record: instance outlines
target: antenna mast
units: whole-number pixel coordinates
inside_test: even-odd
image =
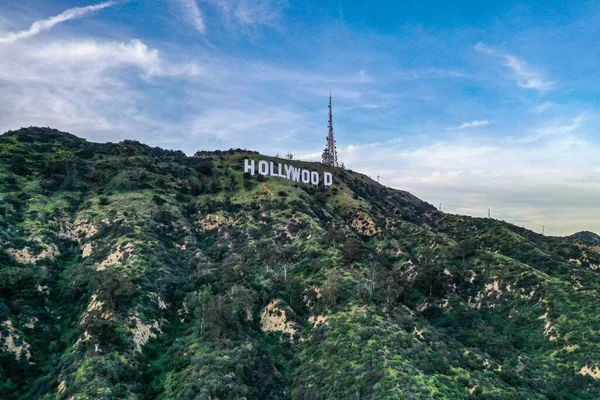
[[[327,165],[334,166],[338,166],[337,151],[333,128],[332,101],[331,92],[330,90],[329,103],[329,121],[328,130],[327,143],[326,147],[323,152],[322,159],[322,163]]]

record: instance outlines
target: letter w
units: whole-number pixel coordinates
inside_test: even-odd
[[[294,181],[299,182],[300,180],[300,169],[289,165],[285,165],[285,170],[287,178]]]

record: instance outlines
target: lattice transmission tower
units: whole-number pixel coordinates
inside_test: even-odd
[[[329,131],[327,137],[327,143],[322,155],[322,163],[326,165],[334,166],[338,166],[337,152],[336,143],[334,135],[333,125],[332,106],[332,100],[331,93],[330,91],[329,102]]]

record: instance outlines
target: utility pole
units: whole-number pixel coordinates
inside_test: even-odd
[[[545,233],[545,227],[546,226],[542,225],[542,235],[546,234]]]
[[[489,207],[488,210],[488,218],[491,218],[491,211]]]
[[[439,211],[442,211],[442,204],[440,201],[439,206]]]
[[[377,177],[377,182],[379,183],[380,176],[378,174]]]

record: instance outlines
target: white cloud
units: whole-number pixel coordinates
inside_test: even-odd
[[[178,4],[185,19],[195,30],[201,34],[205,34],[206,30],[205,18],[202,12],[199,8],[195,0],[171,0]]]
[[[46,19],[34,22],[29,29],[14,33],[10,33],[3,37],[0,37],[0,43],[12,43],[19,40],[32,38],[42,32],[47,31],[59,24],[66,21],[82,17],[88,14],[111,6],[116,3],[113,1],[108,1],[99,4],[69,9],[56,16]]]
[[[479,42],[474,46],[475,50],[488,55],[500,58],[504,60],[504,66],[509,68],[513,73],[513,77],[519,86],[528,89],[535,89],[541,91],[546,91],[552,89],[555,83],[547,80],[541,76],[541,74],[534,70],[522,60],[512,55],[500,52]]]
[[[177,76],[192,77],[201,74],[201,67],[195,63],[175,63],[165,60],[156,49],[152,49],[139,40],[134,39],[128,42],[108,41],[81,41],[55,42],[44,45],[29,45],[24,43],[6,47],[0,46],[0,56],[5,62],[0,65],[0,80],[9,83],[40,83],[48,86],[73,85],[80,87],[86,87],[97,86],[107,78],[111,71],[131,67],[140,72],[143,78],[147,79],[157,76]]]
[[[89,41],[67,42],[57,42],[38,48],[31,56],[47,63],[63,63],[76,66],[85,66],[93,71],[104,70],[116,66],[131,66],[136,67],[144,72],[145,77],[160,76],[194,76],[200,74],[200,68],[196,63],[177,64],[168,62],[163,59],[157,49],[152,49],[139,40],[135,39],[128,42],[105,42]]]
[[[366,72],[361,70],[341,77],[315,73],[285,65],[278,65],[232,58],[201,50],[193,54],[194,60],[175,61],[170,55],[180,56],[186,52],[165,54],[137,39],[127,41],[85,40],[75,38],[69,41],[32,40],[15,42],[8,46],[0,46],[0,110],[0,131],[33,125],[50,126],[84,136],[90,140],[113,141],[125,138],[135,138],[153,145],[178,147],[189,153],[201,148],[258,147],[269,154],[291,150],[299,154],[325,137],[328,88],[332,88],[336,110],[360,100],[362,88],[370,81]],[[311,110],[301,109],[295,99],[320,98],[323,103]],[[283,106],[281,102],[281,90],[293,94]]]
[[[463,122],[460,126],[456,127],[446,128],[449,130],[461,130],[480,127],[489,125],[489,121],[487,120],[473,120],[475,121],[467,122]]]
[[[163,57],[156,49],[152,49],[139,40],[132,40],[128,42],[98,41],[80,41],[58,42],[40,45],[30,42],[16,42],[9,46],[0,46],[0,104],[0,131],[33,125],[54,127],[103,141],[133,136],[141,129],[147,134],[147,140],[160,140],[160,135],[172,128],[150,113],[145,102],[153,99],[138,89],[140,85],[158,84],[166,78],[195,79],[201,76],[201,67],[195,63],[177,63]]]
[[[292,150],[300,153],[307,143],[323,139],[323,124],[314,122],[326,112],[326,95],[317,116],[298,109],[291,103],[283,106],[278,95],[272,93],[271,86],[279,85],[302,90],[305,86],[316,87],[319,79],[289,68],[267,68],[275,73],[271,80],[260,75],[264,65],[198,53],[194,55],[199,61],[178,62],[139,40],[127,41],[74,40],[66,42],[24,41],[0,47],[0,122],[0,132],[25,126],[50,126],[97,141],[115,141],[132,138],[163,147],[182,149],[190,154],[200,148],[255,147],[262,143],[260,150],[270,154]],[[303,77],[304,83],[280,81],[286,73]]]
[[[405,144],[393,147],[386,143],[365,144],[358,146],[346,146],[339,148],[339,158],[350,168],[370,176],[381,175],[383,183],[412,193],[437,206],[439,202],[446,204],[444,211],[479,216],[487,216],[487,208],[492,208],[492,214],[499,212],[527,221],[533,221],[540,224],[530,225],[502,217],[508,221],[539,231],[541,223],[562,234],[570,234],[583,229],[600,232],[600,205],[597,201],[600,196],[600,162],[597,156],[600,150],[597,144],[584,139],[585,133],[581,118],[576,116],[562,124],[544,125],[529,129],[535,132],[553,133],[542,137],[534,143],[524,142],[506,142],[502,134],[496,139],[487,136],[470,137],[468,141],[459,139],[416,145]],[[448,205],[462,206],[457,208]]]

